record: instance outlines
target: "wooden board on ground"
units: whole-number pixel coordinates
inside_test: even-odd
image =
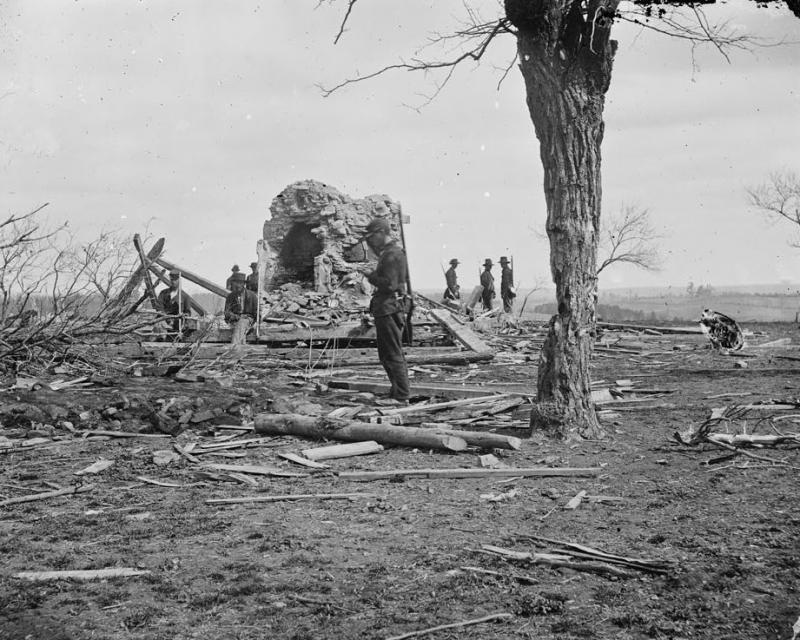
[[[511,393],[522,396],[532,396],[536,394],[528,388],[524,388],[520,385],[516,385],[513,389],[505,386],[495,389],[480,387],[433,385],[413,385],[410,390],[410,397],[424,396],[429,397],[439,397],[451,399],[471,398],[484,396],[495,391],[499,393]],[[325,382],[331,389],[344,389],[363,392],[364,391],[379,394],[387,394],[392,386],[386,382],[359,381],[333,378]]]
[[[433,317],[452,333],[454,337],[460,344],[477,353],[491,353],[492,349],[470,328],[454,319],[452,315],[449,311],[442,309],[432,309],[428,313]]]

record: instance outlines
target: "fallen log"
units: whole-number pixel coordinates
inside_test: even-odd
[[[464,451],[467,447],[467,442],[461,437],[437,433],[427,429],[389,425],[382,425],[291,414],[257,414],[254,421],[256,433],[272,435],[292,435],[317,439],[328,439],[355,442],[370,440],[383,444],[452,451]]]
[[[565,476],[571,477],[592,476],[599,474],[602,468],[511,468],[496,469],[463,468],[449,469],[400,469],[380,471],[366,471],[344,472],[339,473],[340,478],[350,480],[377,480],[404,477],[439,478],[449,478],[453,479],[491,477],[542,477]]]

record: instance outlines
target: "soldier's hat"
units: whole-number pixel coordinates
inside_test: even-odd
[[[240,270],[239,266],[236,264],[235,263],[232,267],[232,272],[239,272]]]
[[[505,256],[501,256],[499,260],[500,263],[502,264],[506,264],[509,262],[507,257]]]
[[[231,282],[242,282],[242,283],[246,282],[246,278],[245,274],[239,272],[235,272],[231,277]]]
[[[373,218],[368,224],[365,231],[364,238],[368,238],[376,233],[390,234],[390,226],[388,221],[384,218]]]
[[[181,274],[179,270],[175,269],[171,269],[169,272],[169,277],[172,278],[176,278],[180,277]]]
[[[483,265],[485,267],[489,267],[493,266],[493,263],[491,259],[490,258],[486,258]]]
[[[256,262],[251,262],[250,265],[251,268],[259,266],[258,265],[258,263]]]
[[[449,264],[456,266],[461,263],[455,258],[454,258],[449,261]]]

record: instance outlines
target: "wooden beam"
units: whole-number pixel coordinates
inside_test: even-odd
[[[380,471],[365,471],[343,472],[339,473],[340,479],[355,480],[378,480],[405,477],[462,479],[467,478],[498,477],[553,477],[558,476],[577,477],[598,475],[602,470],[601,468],[509,468],[495,469],[463,468],[461,469],[399,469]]]
[[[161,308],[150,274],[150,262],[143,250],[139,233],[133,235],[133,244],[136,249],[140,259],[140,263],[143,271],[143,277],[147,293],[149,295],[153,309],[160,311],[165,311]]]
[[[208,314],[205,308],[196,301],[190,294],[183,292],[191,308],[201,316],[207,316]],[[151,273],[152,273],[164,284],[169,286],[170,282],[168,278],[164,276],[164,270],[160,270],[151,263],[149,267]]]
[[[192,272],[178,266],[159,257],[159,258],[152,260],[166,269],[176,269],[180,271],[183,277],[207,290],[220,296],[226,298],[230,291]]]
[[[456,340],[467,348],[477,353],[491,353],[492,349],[474,332],[470,328],[454,319],[452,315],[449,311],[441,309],[432,309],[428,313],[450,331]]]
[[[138,287],[144,276],[144,268],[140,265],[132,274],[114,301],[113,305],[122,305],[129,299],[131,295]],[[159,257],[163,251],[165,239],[160,237],[158,240],[146,255],[148,261],[152,261]]]

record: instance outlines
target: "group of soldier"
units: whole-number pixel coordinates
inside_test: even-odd
[[[224,319],[232,328],[232,344],[244,344],[246,335],[258,317],[258,262],[251,262],[251,273],[247,275],[241,272],[238,265],[233,265],[230,276],[226,279],[226,287],[229,291],[225,301]],[[157,295],[157,305],[162,313],[169,315],[169,330],[177,337],[183,337],[185,320],[190,314],[190,298],[181,288],[181,271],[174,269],[169,271],[169,285]]]
[[[501,267],[501,280],[500,289],[503,311],[507,313],[511,313],[516,295],[513,277],[513,270],[506,255],[498,259]],[[496,296],[495,280],[492,270],[494,264],[490,258],[486,258],[483,264],[483,270],[480,274],[480,284],[481,288],[480,297],[484,310],[491,310]],[[460,263],[457,258],[452,258],[450,262],[450,268],[445,272],[446,286],[443,296],[445,300],[460,302],[461,298],[456,269]]]
[[[393,238],[389,222],[383,218],[374,218],[366,227],[363,239],[378,258],[376,266],[373,270],[364,267],[363,274],[373,288],[369,309],[375,324],[378,357],[388,377],[390,384],[389,398],[400,404],[407,404],[410,394],[407,364],[403,349],[403,343],[413,306],[408,287],[408,269],[405,251]],[[246,335],[258,317],[258,263],[250,264],[252,272],[246,277],[235,264],[225,286],[230,292],[226,297],[224,318],[232,328],[232,344],[244,344]],[[173,270],[170,274],[170,286],[158,295],[163,312],[174,316],[173,329],[179,333],[183,316],[188,315],[189,301],[180,288],[180,272]],[[483,271],[480,276],[481,298],[484,309],[491,310],[496,296],[492,260],[488,257],[483,264]],[[499,261],[502,269],[500,291],[504,311],[511,312],[515,295],[512,268],[504,255]],[[461,297],[456,272],[459,261],[455,258],[450,261],[450,268],[446,273],[447,288],[444,294],[445,299],[459,302]]]

